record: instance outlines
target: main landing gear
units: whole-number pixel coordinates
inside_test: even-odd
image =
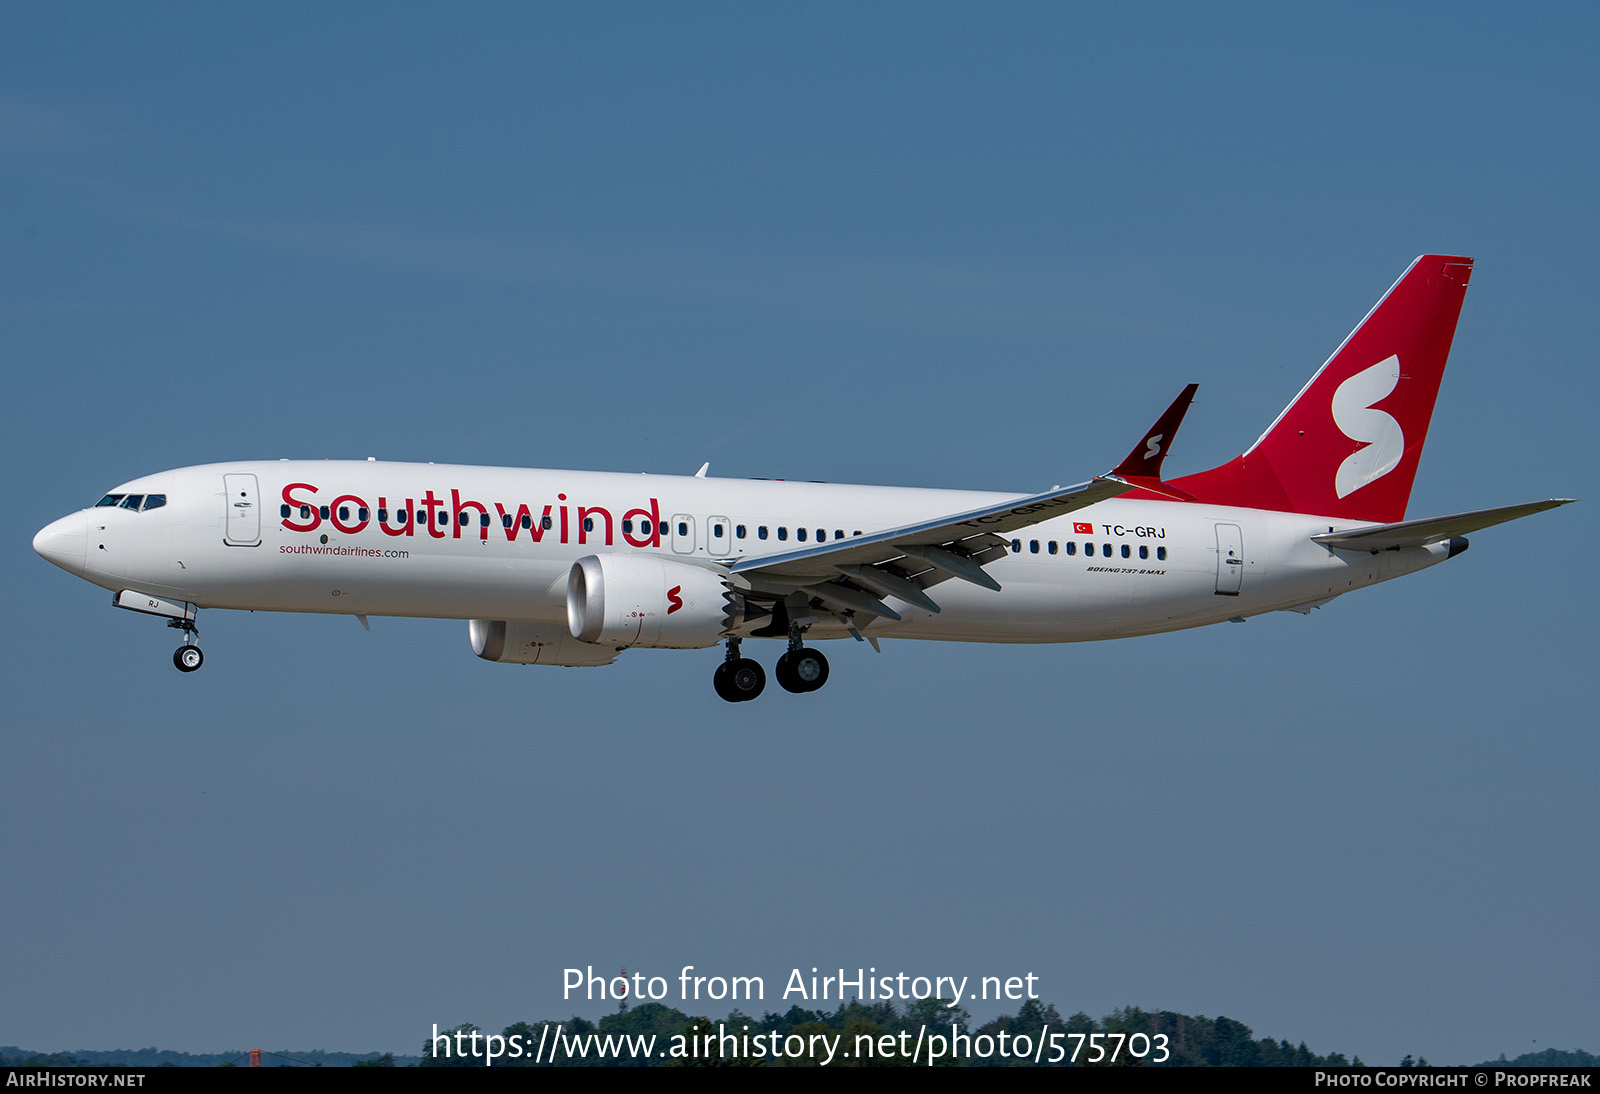
[[[185,673],[193,672],[202,667],[204,656],[197,642],[197,628],[194,622],[188,619],[171,619],[168,623],[169,627],[179,629],[184,632],[184,644],[177,648],[173,655],[173,661],[178,670]]]
[[[788,651],[781,656],[775,666],[775,675],[781,687],[792,693],[803,693],[818,690],[826,683],[829,673],[828,663],[822,652],[802,646],[802,628],[795,626],[790,630]],[[719,696],[729,702],[747,701],[760,695],[766,683],[766,675],[758,661],[740,656],[740,638],[729,638],[724,662],[716,671],[713,678],[714,688]]]
[[[803,693],[817,690],[826,683],[829,673],[828,660],[818,651],[811,648],[787,652],[781,656],[775,667],[775,675],[781,687],[792,693]]]
[[[716,669],[713,679],[714,689],[721,698],[729,702],[740,702],[753,699],[760,695],[766,683],[766,674],[759,662],[740,656],[740,638],[728,638],[724,663]]]

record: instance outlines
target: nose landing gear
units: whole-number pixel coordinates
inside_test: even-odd
[[[203,654],[197,643],[196,606],[186,602],[173,602],[154,596],[132,590],[123,590],[113,595],[112,602],[114,606],[140,613],[165,617],[169,627],[183,632],[183,644],[173,653],[173,661],[178,670],[187,673],[197,671],[203,663]]]
[[[192,619],[170,619],[167,626],[184,631],[184,644],[177,648],[173,655],[173,662],[179,671],[189,673],[198,670],[203,664],[203,653],[197,643],[197,627]]]

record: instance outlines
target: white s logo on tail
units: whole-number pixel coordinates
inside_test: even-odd
[[[1394,470],[1402,457],[1405,445],[1403,431],[1394,417],[1373,407],[1396,388],[1400,374],[1398,356],[1392,356],[1350,377],[1339,385],[1332,398],[1332,415],[1337,426],[1348,438],[1364,445],[1340,463],[1335,480],[1336,496],[1341,499]]]

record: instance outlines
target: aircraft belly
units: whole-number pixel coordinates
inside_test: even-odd
[[[935,640],[1034,643],[1085,641],[1150,633],[1214,621],[1220,611],[1207,573],[1170,569],[1158,575],[1128,567],[1128,572],[1091,571],[1078,562],[1069,573],[1057,569],[1048,580],[1027,580],[1016,566],[995,572],[1005,588],[999,593],[952,581],[939,584],[933,592],[943,611],[937,615],[910,609],[902,623],[875,626],[871,630],[889,637],[923,638]]]

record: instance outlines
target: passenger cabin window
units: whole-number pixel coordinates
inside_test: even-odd
[[[508,529],[512,528],[514,522],[513,517],[509,514],[502,514],[502,525],[504,529]]]
[[[796,530],[796,539],[803,542],[807,540],[807,528],[801,527]]]
[[[1020,553],[1022,549],[1020,539],[1013,539],[1011,542],[1011,549],[1013,553]]]
[[[280,514],[281,518],[286,519],[290,518],[291,508],[287,503],[280,506]]]
[[[586,517],[583,521],[583,530],[586,532],[594,532],[594,521],[592,517]]]
[[[689,533],[689,530],[687,522],[679,522],[678,527],[678,535],[681,537],[687,537]]]
[[[1108,558],[1112,557],[1113,552],[1113,548],[1110,543],[1102,544],[1102,556]]]
[[[1040,541],[1036,540],[1031,540],[1029,549],[1031,554],[1038,554],[1040,550]]]
[[[659,524],[659,534],[666,535],[670,534],[669,522],[665,521],[661,521]]]
[[[766,540],[768,537],[768,527],[763,525],[758,527],[757,532],[757,536],[759,540]]]
[[[327,506],[321,506],[319,512],[321,519],[326,520],[330,519],[330,508]]]
[[[487,512],[485,512],[480,514],[480,527],[487,528],[490,524],[490,518]]]
[[[724,525],[717,523],[711,526],[711,534],[713,538],[721,538],[724,534]]]
[[[817,542],[826,542],[826,530],[820,528],[816,530],[816,538]]]
[[[787,540],[788,536],[788,531],[786,526],[779,526],[777,530],[777,537],[780,541]]]
[[[735,534],[736,538],[741,539],[747,538],[747,526],[740,524],[735,526]]]
[[[532,524],[531,515],[525,514],[521,516],[521,525],[524,530],[531,530]]]
[[[367,507],[363,506],[358,508],[357,512],[359,521],[364,522],[369,521],[369,511]],[[147,508],[149,507],[147,503]]]
[[[547,531],[552,529],[553,525],[552,516],[546,515],[542,517],[541,525],[543,529]]]
[[[1065,544],[1065,553],[1069,556],[1074,556],[1077,552],[1077,546],[1075,541],[1067,541]]]
[[[338,511],[340,521],[348,521],[350,514],[349,506],[341,506]]]
[[[624,519],[621,523],[621,529],[624,534],[632,533],[633,529],[633,523],[631,519]]]
[[[308,520],[311,515],[311,507],[308,505],[302,505],[300,508],[300,518],[303,520]]]
[[[1149,555],[1149,550],[1148,546],[1142,545],[1139,548],[1139,556],[1141,560],[1148,559]]]
[[[1126,544],[1122,544],[1120,551],[1121,557],[1126,558],[1131,558],[1131,553],[1130,546]]]
[[[1162,546],[1157,548],[1157,559],[1164,561],[1167,557],[1167,548]]]
[[[438,515],[438,524],[441,526],[448,524],[448,513],[441,510]]]
[[[835,540],[841,540],[846,537],[843,529],[835,529],[834,536]]]
[[[1053,540],[1048,542],[1048,553],[1054,555],[1058,553],[1058,542]]]

